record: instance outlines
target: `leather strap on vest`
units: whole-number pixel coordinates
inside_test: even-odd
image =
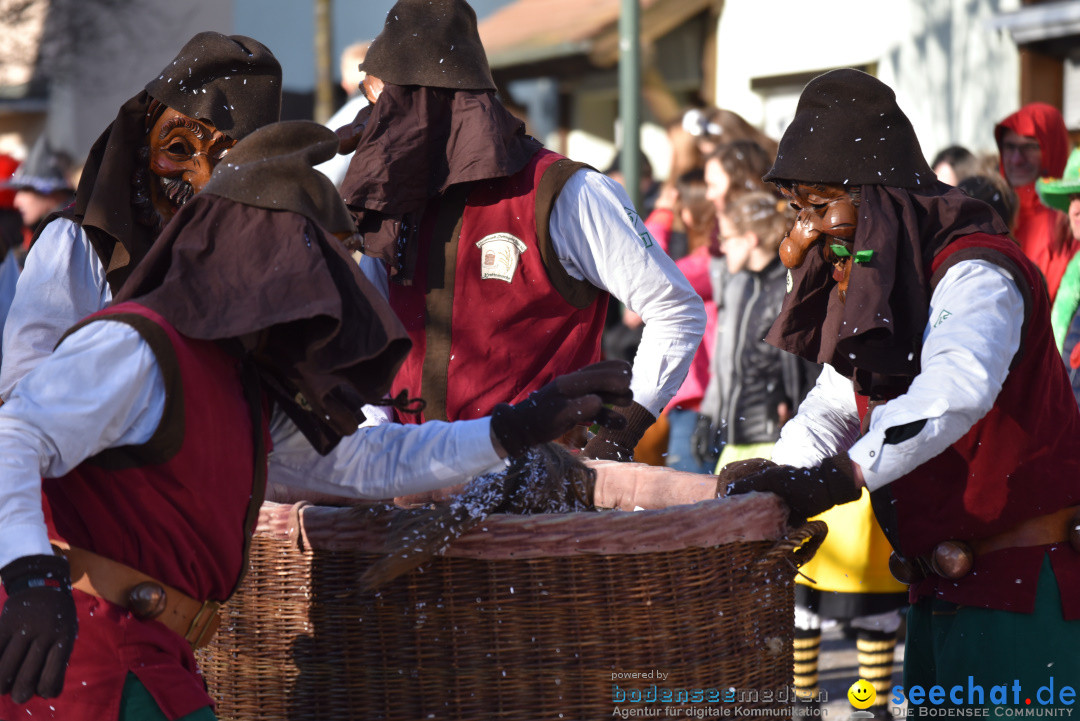
[[[586,308],[593,303],[600,291],[596,287],[584,280],[578,280],[569,275],[558,259],[550,234],[549,221],[555,203],[565,184],[578,170],[587,169],[592,170],[591,166],[564,158],[554,162],[545,171],[537,187],[535,198],[535,208],[536,230],[541,258],[549,279],[554,287],[567,302],[578,309]]]
[[[245,360],[242,365],[242,381],[244,395],[249,409],[252,428],[252,444],[254,452],[253,465],[253,485],[244,525],[244,547],[240,572],[229,596],[235,594],[246,574],[249,564],[250,547],[257,523],[261,506],[265,498],[267,483],[267,452],[263,430],[263,393],[257,366],[250,360]]]
[[[218,609],[221,604],[216,601],[200,601],[129,566],[84,549],[74,548],[62,541],[52,539],[51,543],[57,551],[67,559],[71,569],[72,588],[105,600],[131,611],[138,619],[158,621],[185,639],[196,649],[209,644],[220,623]],[[149,601],[147,606],[139,601]]]
[[[447,420],[446,402],[448,383],[448,369],[451,352],[451,323],[453,312],[456,264],[460,234],[466,200],[471,186],[467,184],[451,186],[440,201],[433,232],[427,252],[427,280],[428,290],[425,296],[426,324],[425,332],[426,342],[421,390],[425,403],[424,420]]]

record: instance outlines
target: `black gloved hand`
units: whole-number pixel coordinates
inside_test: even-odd
[[[720,451],[721,431],[715,427],[711,418],[703,414],[698,414],[695,427],[691,434],[690,440],[691,456],[695,463],[707,466],[711,472],[719,459]]]
[[[369,104],[360,110],[357,115],[350,123],[334,130],[339,142],[338,154],[346,155],[355,151],[372,113],[374,107]]]
[[[624,416],[627,422],[623,428],[602,427],[588,442],[582,452],[584,456],[596,459],[629,462],[634,460],[633,456],[634,450],[646,431],[657,421],[656,417],[647,409],[636,402],[632,402],[627,405],[618,406],[614,409]]]
[[[774,468],[778,465],[769,460],[761,458],[753,458],[728,463],[718,472],[718,487],[728,489],[732,483],[769,468]]]
[[[18,558],[0,569],[0,579],[8,596],[0,615],[0,695],[9,693],[16,704],[27,703],[35,694],[44,698],[56,697],[61,693],[68,663],[77,633],[77,615],[71,589],[69,564],[64,557],[50,555],[33,555]]]
[[[780,496],[790,508],[789,520],[792,525],[799,525],[809,518],[837,505],[857,500],[861,494],[861,488],[857,485],[851,461],[845,452],[824,460],[820,466],[811,468],[801,468],[773,465],[734,481],[728,487],[728,496],[755,491],[771,492]]]
[[[618,405],[629,403],[633,397],[630,388],[631,366],[626,361],[610,360],[590,365],[580,370],[557,378],[533,393],[525,400],[513,406],[503,403],[496,406],[491,413],[491,432],[511,457],[522,455],[529,447],[555,439],[572,429],[575,425],[597,423],[606,428],[618,429],[626,427],[626,419],[618,413],[605,407],[605,403]]]

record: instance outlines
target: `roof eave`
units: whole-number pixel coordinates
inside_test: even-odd
[[[586,54],[590,51],[592,44],[590,40],[567,42],[544,46],[531,46],[509,49],[497,52],[488,56],[488,62],[493,70],[503,70],[518,66],[532,64]]]

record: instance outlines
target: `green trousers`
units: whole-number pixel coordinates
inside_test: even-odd
[[[1048,556],[1040,569],[1034,613],[1028,614],[963,606],[934,599],[923,599],[909,608],[905,654],[903,694],[909,699],[908,716],[930,716],[942,708],[984,708],[1007,707],[1024,710],[1020,715],[989,711],[988,718],[1024,715],[1053,715],[1052,708],[1075,709],[1080,693],[1080,620],[1067,621],[1063,618],[1059,593]],[[901,699],[893,688],[888,705],[893,708]],[[932,687],[942,687],[936,695],[941,703],[933,703]],[[913,703],[922,689],[921,704]]]
[[[122,694],[119,721],[168,721],[166,715],[162,712],[149,692],[133,673],[128,673]],[[209,707],[204,707],[176,721],[217,721],[217,717]]]

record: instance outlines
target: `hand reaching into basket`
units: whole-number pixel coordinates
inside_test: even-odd
[[[491,413],[491,435],[497,451],[513,457],[521,456],[532,446],[557,439],[577,425],[588,425],[595,422],[605,428],[617,430],[627,427],[626,417],[604,406],[608,403],[623,407],[633,402],[630,387],[631,365],[618,359],[595,363],[575,372],[558,377],[515,405],[503,403],[496,406]]]
[[[793,525],[798,525],[834,506],[856,500],[860,497],[862,484],[857,478],[856,468],[845,452],[824,460],[818,467],[804,468],[776,464],[763,459],[755,459],[727,465],[721,472],[720,479],[727,482],[727,496],[757,491],[774,493],[782,498],[790,509],[789,522]]]

